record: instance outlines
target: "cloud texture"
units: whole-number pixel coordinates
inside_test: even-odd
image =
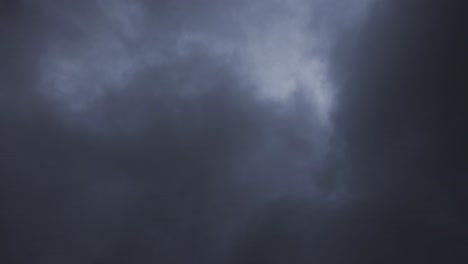
[[[16,1],[0,0],[0,263],[384,263],[464,263],[467,258],[468,217],[466,205],[467,148],[466,107],[466,45],[462,1],[336,1],[275,0],[269,1],[160,0],[156,1]]]

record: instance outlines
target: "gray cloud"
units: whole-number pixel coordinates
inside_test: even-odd
[[[4,253],[0,257],[2,263],[149,263],[160,262],[187,263],[349,263],[454,261],[465,256],[459,248],[466,233],[463,186],[466,172],[463,137],[465,129],[458,117],[464,113],[459,92],[446,83],[460,86],[465,80],[450,65],[463,69],[462,43],[451,46],[458,33],[460,7],[420,1],[375,2],[303,1],[102,1],[88,2],[50,1],[0,1],[0,25],[0,70],[0,150],[0,234]]]

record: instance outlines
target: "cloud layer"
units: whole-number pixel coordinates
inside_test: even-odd
[[[0,156],[0,232],[3,263],[419,263],[459,262],[468,257],[463,250],[468,234],[465,186],[468,161],[463,88],[466,84],[463,33],[463,5],[460,0],[442,4],[435,1],[307,1],[301,0],[279,1],[104,1],[87,2],[46,0],[38,1],[0,1]]]

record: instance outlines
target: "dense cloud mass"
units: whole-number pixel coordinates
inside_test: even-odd
[[[0,0],[0,263],[314,263],[466,263],[468,259],[468,179],[467,101],[466,6],[463,1],[401,0],[314,1],[142,0],[58,1]]]

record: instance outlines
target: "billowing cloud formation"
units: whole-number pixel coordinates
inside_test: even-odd
[[[462,87],[466,84],[463,33],[462,2],[410,1],[275,1],[143,1],[22,1],[0,1],[0,86],[0,196],[1,263],[383,263],[422,263],[459,262],[467,257],[463,249],[468,233],[464,190],[467,161]]]
[[[203,1],[189,5],[181,2],[147,3],[143,1],[101,1],[94,5],[72,7],[73,12],[64,12],[71,4],[58,8],[44,10],[45,15],[54,17],[54,23],[63,25],[63,29],[48,36],[48,43],[41,60],[42,80],[40,90],[67,110],[81,112],[98,103],[99,98],[111,91],[127,89],[137,74],[150,68],[155,69],[179,63],[179,60],[191,55],[194,48],[204,49],[218,61],[222,61],[251,81],[265,98],[285,101],[295,93],[303,93],[313,105],[315,115],[323,122],[327,122],[331,109],[333,90],[328,79],[326,56],[332,32],[344,26],[342,21],[333,18],[314,21],[312,15],[324,9],[324,4],[319,2],[314,4],[307,1],[295,0],[291,1],[269,1],[226,3]],[[173,88],[201,93],[205,85],[186,83]],[[353,18],[355,12],[343,12],[342,16]],[[63,32],[75,32],[72,39]],[[359,8],[366,9],[363,0]],[[185,71],[172,75],[183,75]],[[190,71],[193,76],[202,77]]]

